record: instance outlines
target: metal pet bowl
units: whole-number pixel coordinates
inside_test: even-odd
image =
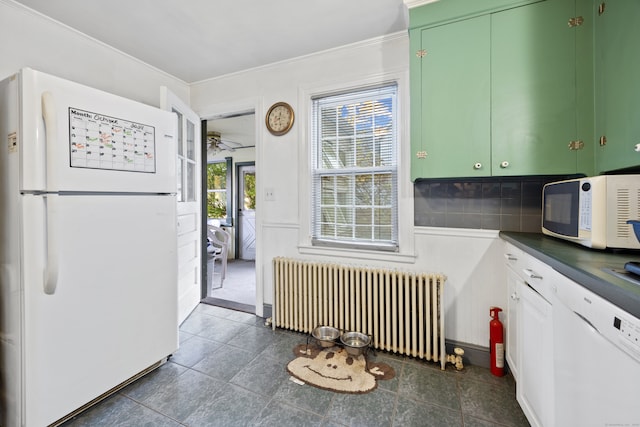
[[[368,336],[359,332],[345,332],[339,337],[345,349],[349,354],[357,356],[363,354],[365,350],[369,345],[372,339]]]
[[[312,332],[312,336],[318,341],[321,347],[331,347],[335,345],[335,340],[339,337],[340,333],[338,329],[328,326],[319,326],[314,328]]]
[[[640,220],[628,220],[627,223],[632,225],[636,238],[640,243]]]

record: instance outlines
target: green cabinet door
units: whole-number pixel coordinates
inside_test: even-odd
[[[596,60],[596,137],[606,137],[606,144],[596,147],[596,169],[597,173],[640,165],[640,110],[640,0],[608,0],[605,5],[603,13],[595,17]]]
[[[491,32],[492,166],[492,174],[497,176],[510,175],[555,174],[575,173],[577,168],[577,151],[568,149],[570,142],[577,139],[576,90],[576,32],[580,27],[569,27],[568,22],[575,14],[574,0],[549,0],[492,14]]]
[[[490,159],[490,15],[486,15],[430,28],[412,30],[411,36],[411,109],[412,179],[428,177],[453,177],[486,176],[491,174]]]

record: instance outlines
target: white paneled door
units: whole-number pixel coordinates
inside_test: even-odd
[[[176,113],[178,117],[177,144],[177,196],[178,234],[177,238],[178,246],[178,312],[179,320],[181,324],[201,300],[201,252],[200,187],[201,137],[200,118],[180,99],[166,88],[162,86],[161,95],[161,108]]]

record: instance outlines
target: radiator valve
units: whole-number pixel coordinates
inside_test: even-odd
[[[271,327],[272,323],[272,317],[267,317],[269,318],[265,319],[265,323],[264,323],[266,327]]]
[[[462,356],[464,355],[464,350],[461,348],[457,347],[453,349],[455,354],[446,355],[446,361],[455,365],[456,370],[460,371],[464,368],[463,364],[463,360]]]

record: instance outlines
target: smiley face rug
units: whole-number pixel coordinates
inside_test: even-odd
[[[392,367],[384,363],[367,361],[364,355],[353,356],[347,353],[345,349],[338,346],[323,348],[310,344],[300,344],[294,348],[295,359],[288,363],[287,370],[291,375],[307,384],[323,389],[344,393],[366,393],[375,389],[379,380],[388,380],[394,378],[395,373]]]

